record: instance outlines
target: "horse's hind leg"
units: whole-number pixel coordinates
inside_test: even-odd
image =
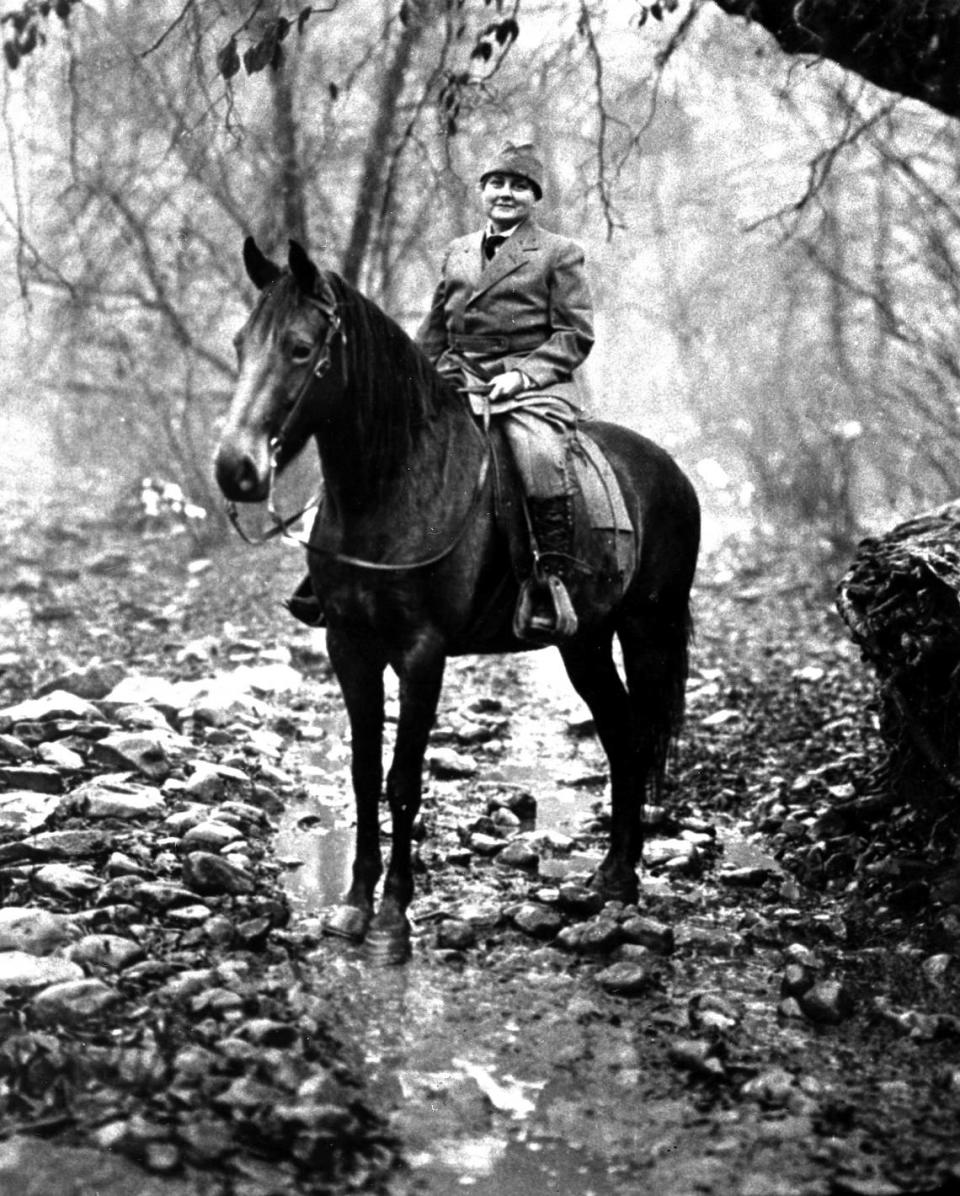
[[[623,656],[624,671],[632,710],[638,770],[645,795],[658,800],[662,793],[669,748],[679,731],[683,720],[688,663],[689,620],[686,609],[681,608],[669,613],[651,609],[622,617],[617,628]]]
[[[635,901],[638,893],[636,869],[642,847],[641,814],[644,790],[642,758],[634,739],[634,720],[630,697],[616,668],[612,654],[612,631],[606,631],[587,638],[577,638],[562,644],[561,653],[570,680],[591,711],[600,741],[608,757],[611,789],[611,830],[608,850],[592,882],[607,898],[629,902]]]

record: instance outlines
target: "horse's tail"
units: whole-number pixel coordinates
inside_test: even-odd
[[[693,635],[693,623],[689,602],[684,602],[681,609],[649,611],[641,629],[634,630],[629,623],[619,630],[634,722],[635,747],[644,758],[644,799],[659,805],[664,792],[666,773],[684,720],[686,687],[689,669],[689,650]]]
[[[677,742],[685,718],[686,691],[689,672],[689,651],[694,632],[692,612],[688,603],[681,618],[674,623],[669,630],[665,646],[669,664],[665,686],[666,690],[663,717],[656,728],[655,763],[651,774],[650,799],[658,802],[663,793],[667,768],[675,754]]]

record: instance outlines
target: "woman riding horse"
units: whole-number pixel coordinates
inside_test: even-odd
[[[446,250],[441,278],[416,340],[441,374],[469,391],[476,415],[490,415],[501,423],[521,478],[534,540],[534,571],[518,604],[515,628],[520,638],[543,643],[558,642],[576,632],[577,618],[566,587],[573,557],[573,484],[569,459],[569,436],[582,413],[573,376],[593,346],[592,307],[581,246],[538,225],[532,215],[543,194],[543,166],[534,145],[506,143],[497,153],[490,155],[480,175],[480,194],[487,220],[485,228],[453,241]],[[320,621],[319,605],[307,577],[287,604],[293,615],[314,626]]]

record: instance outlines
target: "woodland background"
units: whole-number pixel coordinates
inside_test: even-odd
[[[507,136],[538,141],[548,163],[543,223],[580,239],[587,251],[597,315],[598,342],[585,370],[594,412],[641,429],[669,447],[690,471],[716,524],[801,536],[831,554],[847,554],[858,535],[954,496],[960,447],[958,302],[958,128],[954,118],[876,87],[821,58],[786,57],[763,27],[735,20],[704,0],[647,5],[616,0],[539,0],[519,6],[468,0],[331,0],[328,9],[250,0],[164,0],[148,6],[125,0],[23,5],[5,21],[0,186],[2,429],[8,459],[30,489],[81,487],[107,507],[149,475],[178,483],[190,501],[209,510],[203,535],[222,531],[209,461],[234,374],[231,340],[252,299],[239,256],[248,232],[276,257],[295,236],[414,332],[429,300],[447,239],[478,224],[477,163]]]

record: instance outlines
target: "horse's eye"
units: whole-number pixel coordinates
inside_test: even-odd
[[[304,364],[309,360],[312,353],[312,346],[304,343],[299,343],[292,346],[291,351],[291,360],[296,364]]]

